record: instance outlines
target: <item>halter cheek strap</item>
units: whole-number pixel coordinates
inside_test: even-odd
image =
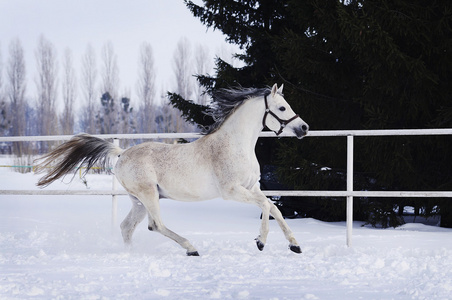
[[[278,137],[281,133],[282,133],[284,129],[288,124],[300,116],[297,114],[293,117],[287,120],[284,120],[280,118],[273,112],[269,109],[268,104],[267,98],[268,94],[266,94],[265,96],[264,94],[265,106],[266,108],[265,113],[263,119],[263,127],[266,127],[266,119],[268,115],[269,114],[275,118],[280,124],[280,128],[279,131],[274,131]]]

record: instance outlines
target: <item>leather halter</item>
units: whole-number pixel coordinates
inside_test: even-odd
[[[280,118],[273,112],[269,109],[267,99],[268,94],[266,94],[265,96],[264,94],[265,106],[266,108],[265,113],[263,119],[263,127],[266,127],[266,119],[268,115],[269,114],[273,116],[280,124],[280,128],[278,132],[274,131],[277,136],[278,136],[282,133],[284,129],[288,124],[300,116],[297,114],[293,117],[287,120],[284,120]]]

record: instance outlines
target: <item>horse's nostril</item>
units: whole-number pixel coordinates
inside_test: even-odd
[[[302,125],[302,127],[301,127],[303,131],[307,131],[308,130],[308,126],[306,125]]]

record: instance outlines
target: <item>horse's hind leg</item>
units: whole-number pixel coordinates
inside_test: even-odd
[[[130,245],[131,243],[132,236],[135,230],[137,225],[144,219],[147,213],[146,209],[143,205],[135,196],[129,195],[132,203],[132,207],[130,211],[126,217],[120,225],[123,238],[125,244]]]
[[[149,230],[158,232],[167,237],[175,241],[181,246],[187,250],[187,256],[199,256],[198,252],[188,240],[182,237],[174,232],[170,230],[163,224],[160,213],[160,207],[158,191],[156,186],[155,186],[138,196],[140,200],[146,208],[149,214]]]

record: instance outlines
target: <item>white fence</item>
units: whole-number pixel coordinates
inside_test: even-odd
[[[452,197],[452,191],[353,191],[353,163],[354,141],[354,136],[410,136],[433,135],[452,135],[452,128],[450,129],[419,129],[397,130],[355,130],[333,131],[310,131],[307,137],[323,137],[342,136],[347,137],[347,182],[345,191],[309,191],[305,190],[291,191],[264,191],[265,196],[299,196],[304,197],[309,196],[320,197],[324,196],[337,197],[346,197],[347,201],[346,216],[346,242],[347,246],[352,247],[353,197]],[[112,190],[75,190],[71,191],[63,190],[0,190],[0,195],[112,195],[112,222],[116,224],[116,217],[117,195],[128,195],[124,190],[117,190],[118,185],[113,175]],[[188,139],[199,138],[201,134],[193,133],[162,133],[160,134],[117,134],[97,135],[97,137],[108,139],[113,139],[114,143],[118,144],[120,139],[176,139],[181,138]],[[62,135],[58,136],[34,136],[0,137],[0,142],[35,141],[59,141],[71,139],[72,135]],[[262,132],[259,137],[275,137],[274,132]],[[279,137],[288,137],[284,133]]]

